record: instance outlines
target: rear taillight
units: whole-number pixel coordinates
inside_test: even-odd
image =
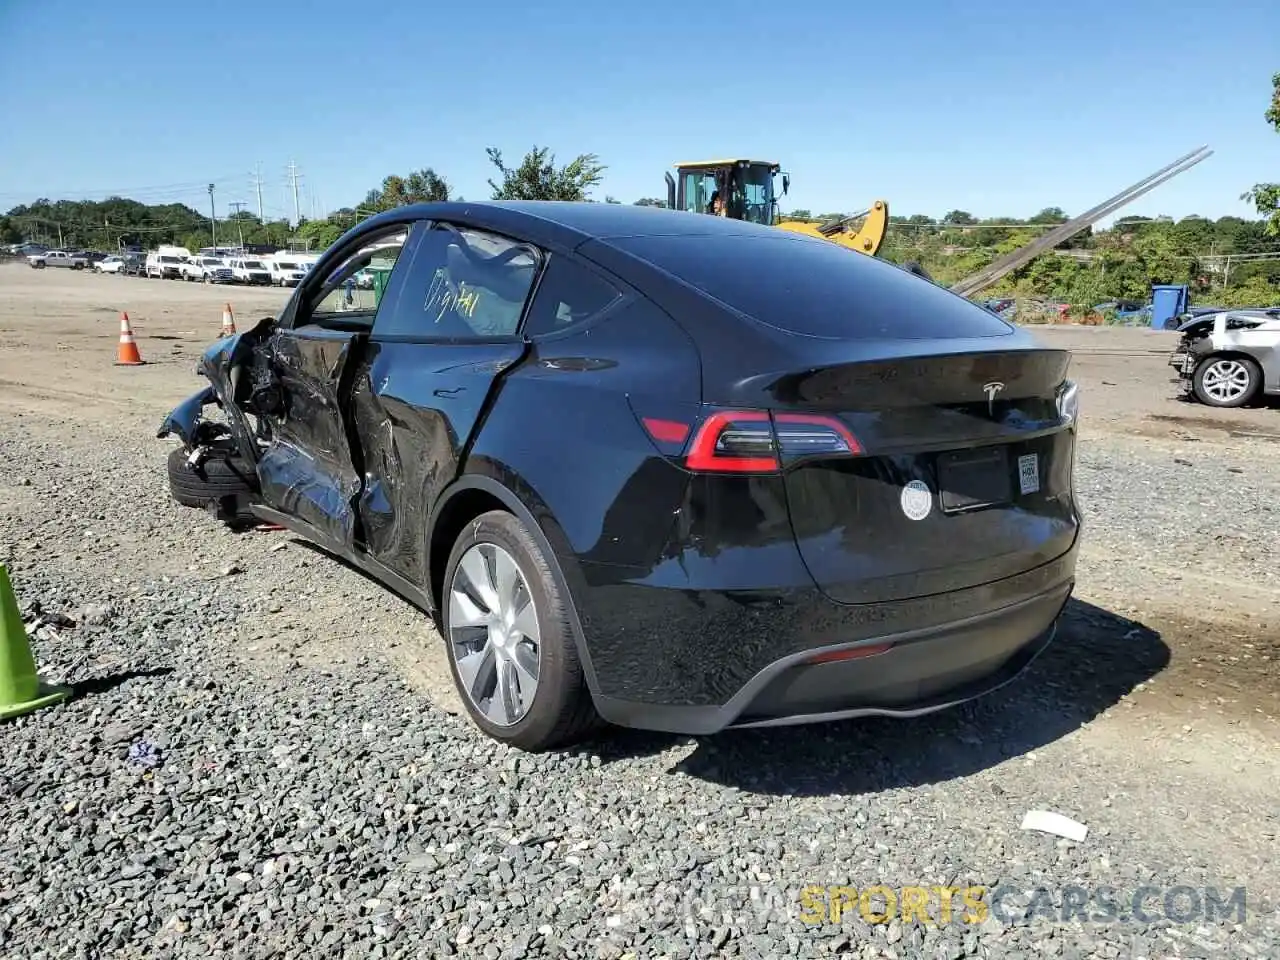
[[[759,473],[776,472],[792,460],[817,456],[856,455],[862,449],[846,426],[837,419],[829,416],[758,411],[719,410],[706,417],[697,430],[683,460],[689,470],[712,472]]]
[[[862,452],[859,444],[845,425],[834,417],[801,414],[775,413],[773,417],[779,452],[784,460],[796,457],[822,455],[857,454]]]
[[[676,444],[682,447],[689,434],[690,428],[688,424],[678,421],[654,417],[644,417],[640,420],[651,438],[662,444]]]
[[[772,426],[768,412],[738,411],[718,411],[707,417],[699,429],[685,458],[685,464],[690,470],[729,472],[768,472],[780,469]]]

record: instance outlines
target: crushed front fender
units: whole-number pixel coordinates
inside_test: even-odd
[[[271,330],[276,319],[267,316],[242,333],[220,338],[205,349],[196,366],[196,372],[208,380],[209,384],[174,408],[163,421],[157,434],[158,439],[176,435],[189,451],[230,435],[241,454],[250,462],[257,462],[257,450],[252,427],[239,405],[249,392],[247,368],[250,364],[255,348]],[[209,405],[219,405],[228,422],[224,423],[203,419],[203,408]]]
[[[165,418],[157,434],[160,440],[174,434],[180,439],[187,450],[192,450],[198,444],[199,428],[202,422],[202,411],[206,405],[218,402],[213,386],[206,386],[175,407]]]

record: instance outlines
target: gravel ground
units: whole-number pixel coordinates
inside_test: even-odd
[[[1189,422],[1187,409],[1163,401],[1181,423],[1088,414],[1088,400],[1120,382],[1105,358],[1090,368],[1091,331],[1079,359],[1088,386],[1079,480],[1089,522],[1079,590],[1057,643],[1017,684],[976,704],[919,721],[873,721],[694,739],[624,732],[558,755],[526,756],[486,741],[455,713],[435,633],[412,609],[360,575],[283,533],[233,534],[166,499],[162,464],[169,445],[151,439],[158,418],[193,385],[189,360],[199,342],[141,340],[145,357],[180,346],[180,359],[126,373],[59,348],[81,334],[98,291],[133,290],[160,303],[165,284],[71,277],[93,284],[29,312],[0,296],[0,334],[25,337],[23,355],[0,362],[0,556],[9,565],[44,676],[76,686],[72,702],[4,725],[0,774],[0,957],[332,956],[601,957],[1272,957],[1280,955],[1280,863],[1277,854],[1277,611],[1275,514],[1280,478],[1272,442]],[[984,918],[956,903],[950,923],[868,922],[855,907],[833,923],[830,887],[994,887],[1008,894]],[[1018,829],[1028,809],[1056,810],[1090,826],[1083,843]],[[1206,888],[1225,898],[1246,887],[1246,916],[1203,909]],[[73,394],[101,390],[109,400],[78,409]],[[1163,387],[1154,353],[1136,373]],[[72,373],[49,382],[29,373],[38,364]],[[57,331],[45,337],[20,315],[30,312]],[[1118,918],[1099,917],[1104,898],[1120,906]],[[183,298],[223,295],[179,288]]]

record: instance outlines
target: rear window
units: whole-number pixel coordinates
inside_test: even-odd
[[[990,312],[893,265],[825,241],[779,236],[704,236],[610,238],[610,244],[642,258],[727,305],[770,326],[793,334],[832,339],[915,339],[1007,336],[1013,328]]]

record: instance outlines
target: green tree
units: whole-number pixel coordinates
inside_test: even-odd
[[[648,206],[664,208],[667,206],[666,201],[662,199],[652,198],[642,198],[634,202],[634,205],[639,206]]]
[[[1154,284],[1187,283],[1193,274],[1194,264],[1185,254],[1184,249],[1169,229],[1147,231],[1132,243],[1133,251],[1141,262],[1149,282]]]
[[[569,163],[557,168],[554,156],[547,147],[533,146],[516,168],[508,168],[503,162],[501,152],[495,147],[485,148],[489,161],[499,170],[502,181],[500,185],[489,179],[495,200],[557,200],[580,201],[588,199],[588,192],[601,183],[606,168],[594,154],[581,154]]]
[[[451,197],[451,185],[431,168],[425,168],[402,177],[394,174],[385,177],[380,188],[369,190],[361,207],[369,213],[375,213],[414,203],[438,201],[448,201]]]
[[[332,216],[328,219],[308,221],[300,225],[296,235],[296,239],[306,244],[309,249],[322,250],[326,249],[334,243],[345,231],[343,224]]]
[[[969,225],[976,224],[977,220],[971,213],[961,210],[953,210],[946,213],[942,219],[943,223],[951,225]]]
[[[1265,218],[1267,223],[1267,231],[1269,235],[1280,235],[1280,183],[1256,183],[1253,188],[1245,193],[1242,198],[1253,202],[1259,214]],[[1270,106],[1264,114],[1265,120],[1280,134],[1280,72],[1272,76],[1273,89]]]
[[[1044,208],[1036,214],[1030,218],[1028,222],[1034,224],[1058,224],[1067,222],[1069,218],[1060,207],[1053,206]]]
[[[1212,301],[1228,307],[1263,307],[1280,306],[1280,286],[1255,276],[1242,283],[1233,283]]]

